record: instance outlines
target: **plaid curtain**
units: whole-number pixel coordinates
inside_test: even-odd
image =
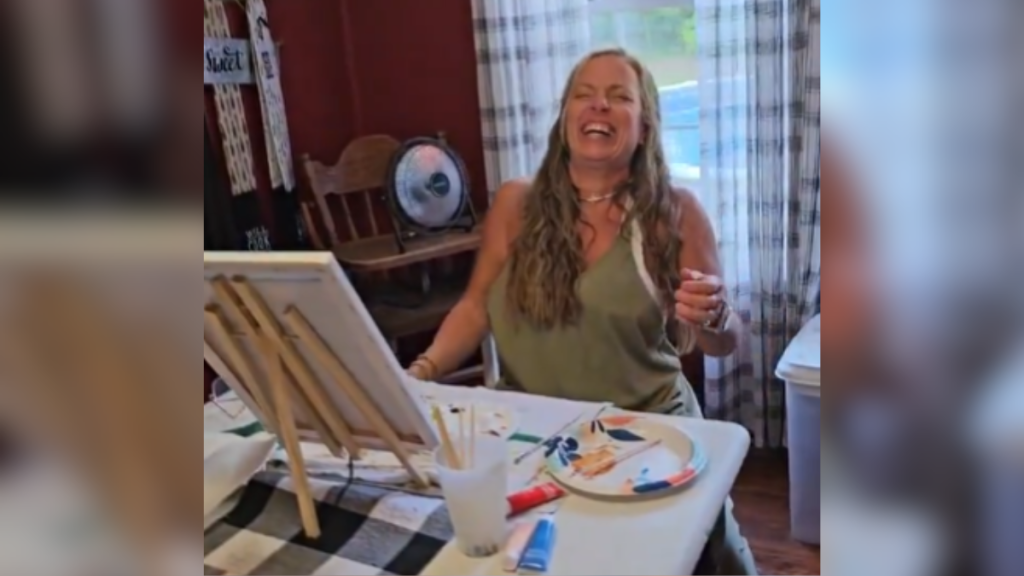
[[[590,43],[586,0],[472,0],[486,173],[489,192],[493,195],[503,182],[519,177],[532,176],[539,166],[547,147],[547,135],[558,113],[562,89],[574,64],[589,51]]]
[[[697,0],[698,38],[701,61],[700,99],[701,117],[701,194],[717,229],[725,278],[733,305],[750,331],[737,354],[728,359],[708,359],[706,394],[708,417],[738,422],[751,430],[758,446],[778,447],[785,443],[785,401],[783,385],[773,375],[786,346],[812,315],[820,277],[820,98],[820,0]]]

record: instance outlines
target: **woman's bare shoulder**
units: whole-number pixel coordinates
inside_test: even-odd
[[[672,186],[671,189],[675,200],[680,208],[684,210],[696,208],[702,208],[700,198],[695,192],[688,188],[681,186]]]
[[[521,205],[525,199],[532,185],[532,180],[528,178],[520,178],[507,181],[499,187],[492,204],[496,206],[501,205],[506,206]]]
[[[680,254],[680,266],[719,276],[721,275],[716,236],[712,222],[700,199],[699,195],[693,191],[682,187],[673,187],[674,194],[678,202],[680,224],[679,229],[680,236],[683,241],[683,249]]]
[[[523,206],[525,198],[531,186],[531,181],[527,179],[516,179],[504,183],[496,192],[487,211],[483,233],[483,245],[480,253],[491,261],[499,263],[503,262],[508,255],[511,243],[518,233],[520,226]]]
[[[532,180],[525,178],[506,181],[497,191],[492,201],[489,212],[497,214],[508,220],[517,220],[520,215],[527,196],[531,188]]]
[[[679,225],[685,231],[694,227],[702,228],[710,224],[710,219],[697,193],[687,188],[679,186],[672,186],[673,198],[676,204],[679,218]]]

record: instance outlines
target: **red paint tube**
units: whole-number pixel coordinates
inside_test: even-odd
[[[566,496],[566,491],[555,483],[548,483],[520,491],[508,497],[509,511],[509,517],[514,517],[548,503]]]

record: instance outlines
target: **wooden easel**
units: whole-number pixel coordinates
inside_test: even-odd
[[[218,277],[209,282],[220,305],[207,305],[204,310],[204,323],[220,343],[225,362],[243,383],[245,389],[237,392],[247,395],[255,403],[267,429],[279,437],[288,455],[305,534],[310,538],[319,538],[321,531],[301,449],[299,422],[307,424],[318,439],[337,456],[345,449],[350,459],[359,459],[362,448],[351,427],[334,405],[327,391],[330,384],[340,388],[416,482],[425,487],[430,483],[412,464],[410,452],[377,406],[334,352],[295,305],[288,306],[282,314],[275,315],[264,298],[245,276]],[[334,381],[329,384],[318,381],[314,368],[297,348],[296,343],[302,344],[314,358],[317,366]],[[264,367],[265,380],[242,344],[247,339],[258,352]]]

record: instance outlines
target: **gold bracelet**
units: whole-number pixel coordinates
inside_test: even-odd
[[[426,380],[435,380],[439,375],[440,371],[437,365],[430,357],[425,354],[421,354],[412,365],[419,365],[424,367],[427,369]]]
[[[408,368],[407,372],[416,379],[424,381],[430,381],[430,379],[426,365],[420,362],[415,362]]]

